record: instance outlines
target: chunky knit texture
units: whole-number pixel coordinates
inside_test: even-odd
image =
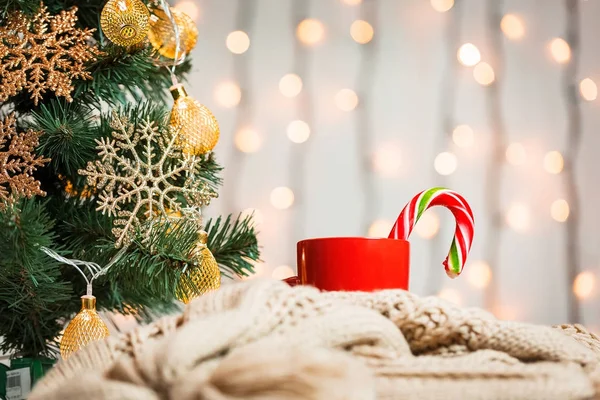
[[[390,290],[373,293],[347,292],[322,292],[310,287],[290,287],[278,281],[254,281],[228,285],[189,304],[180,315],[166,317],[121,336],[95,343],[56,365],[35,388],[30,399],[176,399],[180,400],[287,399],[552,399],[600,399],[600,340],[580,326],[547,327],[498,320],[484,310],[459,308],[434,297],[421,298],[403,290]]]

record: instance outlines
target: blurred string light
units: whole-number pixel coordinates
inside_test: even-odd
[[[354,110],[357,106],[359,102],[358,96],[353,90],[349,89],[341,89],[335,96],[335,103],[339,110],[348,112]]]
[[[462,65],[470,67],[478,64],[481,60],[481,55],[478,48],[474,44],[470,43],[464,43],[459,49],[457,53],[457,57],[459,61]]]
[[[484,86],[488,86],[495,81],[495,74],[493,69],[488,63],[484,62],[479,62],[473,70],[473,75],[476,82]]]
[[[579,90],[582,97],[587,101],[594,101],[597,97],[598,91],[597,86],[593,80],[589,78],[584,78],[579,84]]]
[[[294,193],[290,188],[286,187],[278,187],[273,189],[270,195],[270,202],[276,209],[283,210],[290,208],[294,202]]]
[[[525,204],[521,203],[512,203],[508,209],[506,215],[506,221],[509,227],[518,232],[524,232],[528,230],[531,224],[531,216],[529,208]]]
[[[484,289],[489,286],[492,279],[492,271],[490,265],[486,262],[481,260],[477,260],[468,264],[465,269],[467,282],[472,286],[477,289]]]
[[[361,20],[355,20],[351,25],[350,32],[352,39],[356,42],[360,44],[365,44],[369,42],[373,39],[374,34],[374,30],[372,26],[367,21]]]
[[[232,108],[236,106],[240,103],[242,94],[240,86],[236,83],[231,81],[226,81],[228,82],[223,82],[217,85],[214,95],[216,100],[218,104],[226,108]]]
[[[268,266],[263,262],[259,261],[254,261],[250,263],[252,263],[254,271],[254,274],[241,278],[244,280],[250,280],[262,277],[266,274],[268,270]]]
[[[250,45],[250,39],[247,33],[243,31],[239,30],[230,33],[227,37],[226,42],[227,47],[232,53],[237,54],[243,54],[249,49]]]
[[[200,10],[198,6],[195,1],[189,0],[178,1],[174,8],[188,15],[192,20],[197,22],[200,16]]]
[[[258,131],[249,128],[254,126],[254,104],[252,100],[253,82],[251,78],[249,57],[233,57],[233,71],[234,75],[232,80],[218,85],[215,92],[217,103],[224,107],[229,108],[237,107],[231,133],[232,139],[232,144],[230,148],[228,167],[225,171],[225,181],[229,183],[223,189],[224,209],[233,212],[239,209],[238,202],[240,198],[239,193],[242,186],[244,165],[247,160],[246,154],[257,152],[262,144],[262,138]],[[258,0],[238,0],[235,12],[235,30],[228,35],[225,45],[233,54],[241,54],[248,50],[250,43],[249,39],[257,22],[257,17]],[[242,102],[242,94],[245,98]]]
[[[554,38],[550,43],[550,51],[552,56],[556,62],[562,64],[568,62],[571,58],[571,49],[568,43],[564,39],[560,38]]]
[[[503,16],[500,25],[502,31],[507,38],[511,40],[519,40],[523,38],[525,34],[525,27],[523,21],[521,17],[514,14],[507,14]]]
[[[303,44],[308,46],[312,46],[320,44],[323,40],[325,35],[325,28],[322,22],[316,19],[308,18],[310,19],[305,19],[300,22],[297,27],[296,32],[297,39]]]
[[[580,201],[581,195],[577,184],[578,178],[573,167],[578,160],[583,132],[582,123],[582,112],[577,87],[579,82],[578,69],[581,59],[581,23],[582,17],[579,10],[580,2],[576,0],[565,0],[566,37],[561,46],[567,56],[561,58],[566,61],[573,60],[562,68],[561,91],[564,97],[564,104],[567,117],[566,136],[565,141],[566,145],[565,158],[559,153],[554,156],[555,162],[551,172],[556,173],[564,170],[562,175],[566,189],[565,198],[569,205],[569,216],[565,224],[566,237],[565,242],[565,259],[564,263],[567,277],[566,288],[568,295],[568,312],[567,319],[573,323],[582,323],[580,297],[572,290],[581,271],[580,236]]]
[[[415,226],[415,231],[417,235],[425,239],[430,239],[436,236],[439,231],[440,225],[440,221],[438,215],[432,211],[428,211],[422,215]]]
[[[458,147],[465,148],[472,147],[474,143],[474,133],[472,128],[468,125],[459,125],[454,128],[452,136],[453,141]]]
[[[389,220],[383,219],[378,219],[373,221],[368,230],[368,236],[372,238],[387,238],[393,226],[393,222]]]
[[[291,73],[285,75],[280,79],[279,84],[279,89],[282,94],[286,97],[292,98],[298,96],[301,91],[303,86],[302,79],[296,74]]]
[[[585,300],[591,298],[594,293],[595,289],[596,282],[596,278],[593,272],[589,271],[583,271],[578,274],[575,279],[573,283],[573,292],[578,299]]]
[[[482,63],[475,67],[474,76],[481,85],[490,85],[486,93],[487,118],[490,130],[490,140],[489,159],[486,167],[483,189],[486,214],[491,216],[484,235],[487,240],[484,245],[483,256],[487,262],[492,275],[497,275],[495,269],[499,264],[502,237],[504,225],[499,217],[503,211],[501,199],[504,165],[501,154],[506,151],[507,143],[507,135],[505,125],[503,103],[500,91],[502,82],[496,80],[496,76],[501,77],[503,72],[505,55],[504,46],[505,40],[498,26],[505,2],[494,0],[487,0],[486,14],[488,23],[487,32],[490,48],[490,64]],[[491,281],[483,296],[484,304],[487,309],[491,309],[498,303],[499,293],[499,287],[498,280]],[[495,81],[494,85],[490,84]]]
[[[295,143],[303,143],[307,141],[310,135],[310,129],[309,125],[305,122],[301,120],[295,120],[290,123],[287,128],[287,135],[290,140]]]
[[[457,157],[453,153],[449,152],[442,152],[437,155],[434,161],[434,167],[437,172],[441,175],[445,176],[450,175],[456,171],[457,167]]]
[[[446,301],[460,306],[462,303],[462,298],[461,294],[458,290],[451,288],[443,288],[436,296]]]
[[[563,169],[564,165],[564,161],[563,157],[561,153],[557,151],[549,151],[544,157],[543,164],[544,168],[548,173],[555,174],[559,174]]]
[[[295,271],[289,266],[287,265],[283,265],[275,268],[272,272],[272,278],[278,280],[282,280],[291,277],[295,275]]]
[[[440,12],[446,12],[450,10],[454,5],[454,0],[430,0],[431,5],[435,11]]]
[[[558,222],[565,222],[568,218],[570,211],[569,205],[567,201],[563,199],[556,199],[551,205],[550,214],[553,219]]]
[[[512,165],[518,166],[526,163],[527,159],[527,155],[526,151],[524,147],[521,143],[511,143],[507,148],[505,153],[507,162]]]
[[[354,6],[358,5],[362,3],[362,0],[341,0],[342,2],[343,3],[347,5]]]
[[[374,171],[383,176],[391,177],[396,176],[399,171],[402,164],[401,155],[399,149],[392,145],[384,145],[377,149],[373,156],[372,162]]]
[[[251,128],[243,128],[237,132],[234,138],[234,143],[238,150],[244,153],[253,153],[259,150],[262,144],[262,139],[258,132]]]
[[[258,228],[264,221],[264,216],[262,212],[258,209],[254,208],[247,208],[242,211],[241,215],[241,219],[243,219],[249,216],[252,216],[253,225]]]

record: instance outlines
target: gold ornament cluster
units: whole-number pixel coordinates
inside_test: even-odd
[[[101,14],[101,25],[102,31],[107,38],[117,45],[127,47],[140,43],[147,37],[153,47],[159,55],[168,59],[175,59],[177,43],[173,23],[164,9],[155,6],[151,12],[141,0],[109,0],[105,5]],[[197,28],[193,20],[186,14],[174,8],[168,7],[177,28],[180,44],[178,59],[191,51],[196,45],[198,34]]]
[[[12,113],[0,121],[0,210],[5,208],[9,204],[22,197],[30,198],[35,195],[45,196],[45,192],[41,190],[40,183],[32,176],[37,168],[51,160],[34,154],[35,150],[39,143],[40,132],[30,129],[24,132],[17,132],[15,114]]]
[[[94,162],[88,162],[86,169],[79,170],[79,174],[87,176],[87,184],[97,190],[99,200],[97,210],[115,217],[113,230],[117,248],[130,242],[137,229],[142,227],[142,222],[150,222],[154,219],[183,211],[182,200],[189,206],[206,206],[217,194],[210,186],[199,178],[200,162],[199,158],[181,153],[180,147],[176,144],[177,136],[169,132],[162,132],[154,121],[148,118],[142,119],[135,124],[131,123],[128,118],[115,112],[112,118],[110,125],[113,130],[111,139],[102,138],[97,144],[99,159]],[[149,235],[152,224],[145,224]]]
[[[74,88],[71,82],[76,79],[92,79],[91,75],[86,69],[86,64],[101,54],[95,45],[90,44],[94,30],[77,28],[76,6],[56,15],[50,15],[46,7],[42,4],[38,13],[31,18],[18,11],[9,15],[5,24],[0,27],[0,101],[4,101],[24,90],[30,93],[35,106],[47,91],[53,91],[56,96],[63,97],[68,101],[72,101],[71,94]]]

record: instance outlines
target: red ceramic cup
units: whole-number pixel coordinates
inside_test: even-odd
[[[340,238],[319,238],[303,240],[297,243],[297,254],[298,276],[285,280],[292,285],[297,284],[311,285],[325,291],[374,291],[384,289],[408,289],[409,275],[409,242],[403,240],[379,238],[344,237]]]

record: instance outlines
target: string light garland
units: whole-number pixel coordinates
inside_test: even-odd
[[[458,67],[456,49],[460,41],[461,32],[462,0],[457,0],[446,14],[444,33],[445,43],[445,53],[443,57],[445,64],[441,81],[440,94],[440,121],[434,141],[434,155],[447,151],[451,135],[457,128],[454,115],[457,96],[457,81]],[[433,260],[434,255],[438,254],[446,243],[442,243],[441,235],[435,235],[430,241],[430,259],[424,291],[427,295],[434,294],[438,292],[442,283],[437,264]],[[447,187],[447,179],[436,171],[434,158],[431,181],[437,186]]]
[[[502,240],[502,232],[504,225],[501,218],[502,212],[501,200],[502,174],[507,146],[506,131],[502,106],[500,86],[504,69],[503,61],[504,57],[503,39],[501,29],[503,1],[497,0],[487,0],[487,14],[490,43],[492,51],[488,60],[494,72],[494,79],[486,89],[486,99],[488,119],[491,131],[491,146],[489,160],[485,176],[485,201],[487,213],[490,219],[485,236],[484,258],[490,267],[492,277],[497,275],[497,270]],[[506,221],[516,230],[525,230],[528,226],[528,211],[525,206],[516,205],[509,210]],[[492,279],[484,295],[484,305],[489,311],[499,306],[498,301],[499,284],[497,279]]]
[[[574,323],[581,323],[582,319],[580,303],[578,298],[572,289],[576,279],[581,269],[579,249],[580,244],[580,194],[577,186],[576,163],[579,157],[582,135],[582,119],[580,105],[580,98],[578,94],[578,79],[577,75],[580,59],[580,13],[578,0],[564,0],[566,11],[566,35],[567,45],[570,49],[570,62],[564,66],[562,80],[562,88],[565,99],[568,125],[567,130],[567,146],[563,156],[563,174],[566,192],[566,200],[570,209],[568,218],[566,222],[566,255],[565,264],[567,269],[568,321]]]
[[[379,213],[379,207],[372,167],[372,159],[374,146],[373,141],[374,123],[371,110],[373,106],[371,101],[373,97],[374,80],[378,61],[377,52],[377,39],[373,40],[374,30],[378,20],[378,12],[379,2],[375,0],[369,0],[361,5],[360,13],[362,20],[355,21],[352,25],[352,37],[357,43],[362,44],[360,48],[361,54],[356,86],[361,96],[360,105],[355,115],[356,125],[355,135],[357,143],[356,147],[360,168],[358,169],[360,189],[364,199],[360,216],[360,235],[367,233],[372,222]],[[347,110],[355,108],[358,104],[358,96],[352,91],[348,90],[340,99],[341,90],[336,97],[336,102],[339,108]],[[371,20],[371,24],[365,22]]]
[[[306,237],[305,229],[307,217],[307,212],[305,199],[311,195],[307,187],[307,158],[314,140],[315,130],[312,88],[308,83],[311,79],[310,68],[312,51],[300,34],[301,30],[297,29],[297,39],[293,43],[293,58],[291,72],[301,78],[303,84],[300,91],[295,97],[296,119],[307,124],[310,130],[310,137],[304,142],[300,144],[293,143],[290,151],[288,171],[290,188],[294,196],[290,232],[289,242],[295,242]],[[312,3],[312,0],[293,0],[291,10],[291,27],[298,27],[307,21]],[[324,35],[325,29],[320,21],[314,20],[316,28]],[[286,263],[292,264],[295,259],[293,255]]]
[[[254,106],[252,102],[253,90],[249,67],[250,59],[250,53],[244,55],[250,44],[249,35],[253,33],[256,20],[257,0],[238,0],[235,24],[239,38],[232,41],[237,43],[231,43],[228,36],[227,46],[234,55],[233,64],[234,78],[237,83],[230,82],[222,83],[217,90],[217,101],[229,108],[237,106],[235,121],[233,128],[234,135],[238,140],[230,149],[230,155],[226,172],[227,176],[226,180],[227,184],[224,188],[225,205],[228,212],[234,213],[239,209],[236,201],[243,176],[244,165],[247,160],[246,154],[256,152],[262,143],[259,132],[253,128]],[[246,141],[244,150],[239,145],[242,139]],[[248,37],[247,43],[243,38]]]

